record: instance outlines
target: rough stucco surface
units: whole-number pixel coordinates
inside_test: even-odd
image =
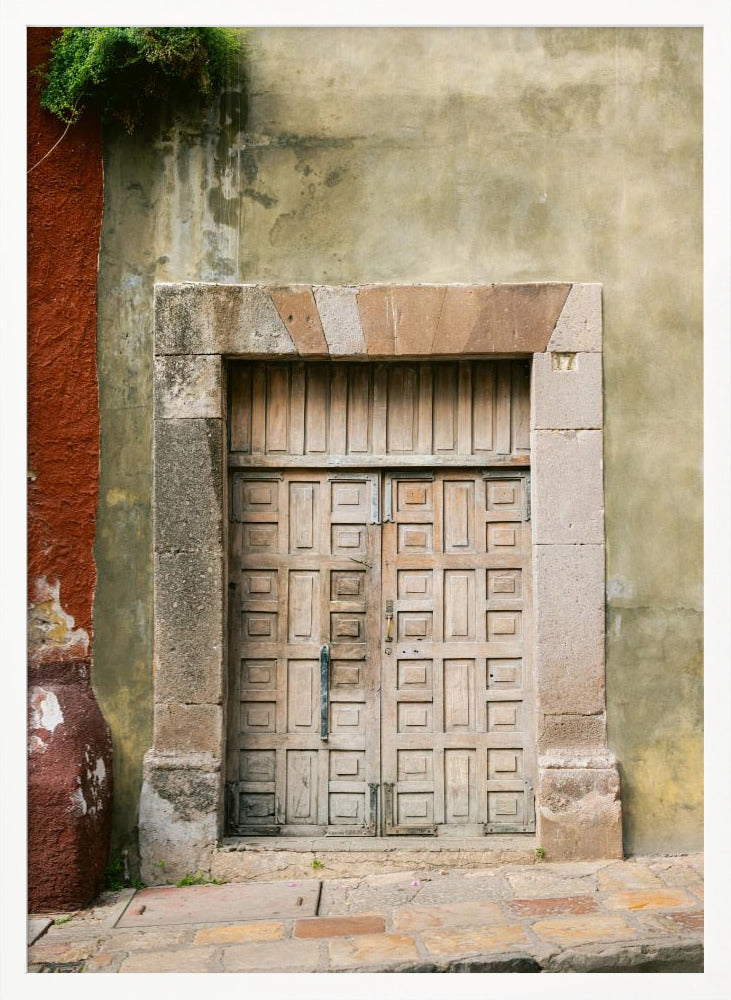
[[[47,60],[53,38],[60,29],[42,28],[28,30],[28,174],[28,604],[28,904],[30,913],[75,908],[88,904],[102,889],[109,848],[112,808],[112,741],[90,685],[92,608],[96,575],[93,555],[99,460],[99,422],[96,359],[96,278],[103,205],[102,138],[98,120],[90,118],[79,124],[53,149],[65,126],[40,108],[34,69]]]
[[[28,601],[37,608],[30,650],[40,656],[87,655],[91,630],[95,572],[93,556],[99,453],[99,429],[96,360],[96,277],[103,204],[101,131],[97,120],[87,119],[66,136],[54,152],[28,175]],[[30,168],[48,152],[64,131],[64,125],[39,107],[36,76],[28,74],[28,163]],[[47,60],[52,39],[60,29],[47,28],[28,31],[28,66],[32,68]]]
[[[117,768],[116,837],[122,843],[135,827],[143,753],[152,743],[151,497],[152,287],[155,280],[334,284],[434,282],[597,282],[604,285],[605,483],[608,615],[607,683],[609,740],[621,763],[627,850],[638,852],[696,849],[702,844],[701,283],[701,31],[696,29],[521,29],[261,29],[251,33],[250,82],[238,81],[202,124],[167,120],[134,136],[107,136],[105,212],[100,275],[99,349],[102,450],[97,559],[95,686],[114,733]]]

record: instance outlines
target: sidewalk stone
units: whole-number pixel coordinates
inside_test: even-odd
[[[162,952],[140,952],[129,957],[122,962],[120,969],[121,973],[155,972],[166,973],[177,972],[182,973],[209,972],[213,971],[213,957],[215,953],[215,948],[196,948],[194,949],[174,950]]]
[[[668,909],[693,906],[696,902],[684,890],[659,889],[661,890],[632,890],[609,895],[604,901],[605,907],[609,909],[643,910],[652,909]]]
[[[342,969],[390,964],[417,959],[418,954],[413,937],[397,934],[383,934],[362,936],[352,939],[339,939],[329,942],[329,951],[330,963],[333,969]]]
[[[284,935],[284,925],[279,922],[256,922],[244,924],[205,928],[196,932],[194,940],[195,944],[225,944],[252,941],[265,941],[282,939]]]
[[[489,928],[476,928],[435,931],[423,934],[422,939],[426,950],[432,955],[449,955],[457,957],[464,954],[490,952],[498,952],[518,946],[525,946],[528,942],[525,931],[520,925],[502,925]]]
[[[293,937],[300,938],[348,937],[375,933],[382,933],[386,930],[383,916],[378,914],[360,914],[352,917],[318,917],[296,921],[294,926]]]
[[[89,972],[95,972],[110,971],[113,964],[123,958],[123,954],[116,954],[108,952],[101,952],[89,959],[84,967],[84,971]]]
[[[531,869],[525,872],[516,872],[508,874],[507,879],[513,891],[521,898],[572,896],[579,894],[592,893],[597,890],[597,877],[593,874],[580,874],[568,876],[561,872]]]
[[[552,943],[571,945],[597,941],[630,939],[636,936],[636,932],[620,916],[588,915],[584,917],[572,918],[555,918],[538,921],[531,926],[535,934]]]
[[[598,904],[592,896],[582,895],[576,896],[549,898],[518,899],[507,902],[508,908],[517,916],[521,917],[540,916],[558,914],[580,914],[594,912],[598,909]]]
[[[164,927],[160,928],[133,929],[120,928],[113,931],[106,937],[105,942],[113,950],[129,952],[148,950],[158,951],[190,942],[190,929]]]
[[[628,861],[548,862],[468,871],[419,869],[348,879],[326,877],[318,906],[319,884],[314,880],[263,882],[182,888],[168,887],[140,892],[121,915],[130,898],[105,900],[48,929],[28,950],[29,973],[66,972],[336,972],[700,972],[703,968],[703,884],[695,885],[703,860],[697,856],[639,858]]]
[[[100,936],[98,936],[80,941],[48,941],[44,938],[30,948],[28,954],[29,962],[36,963],[44,963],[48,962],[63,963],[81,961],[90,957],[95,951],[99,944]]]
[[[29,918],[27,922],[27,944],[29,946],[39,939],[53,923],[52,918],[44,917],[37,917],[35,918]]]
[[[640,918],[642,926],[654,934],[702,934],[704,929],[704,913],[700,911],[685,912],[674,913],[654,913]]]
[[[424,929],[468,925],[473,922],[478,924],[502,922],[504,918],[499,904],[491,902],[467,902],[446,904],[430,907],[405,907],[396,910],[393,915],[393,926],[396,931],[419,931]]]
[[[659,877],[645,867],[635,863],[619,862],[611,865],[598,873],[599,890],[604,891],[617,891],[631,889],[656,888],[662,888],[663,884]]]
[[[312,972],[318,969],[320,947],[318,942],[308,941],[288,941],[286,945],[268,942],[236,945],[223,949],[223,969],[227,972]]]

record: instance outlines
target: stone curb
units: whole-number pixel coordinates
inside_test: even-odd
[[[636,942],[619,944],[614,947],[599,947],[592,945],[537,957],[524,953],[507,953],[461,957],[444,962],[418,961],[384,965],[371,965],[343,970],[327,970],[354,973],[619,973],[702,973],[704,968],[704,952],[702,940],[664,944],[653,942]]]

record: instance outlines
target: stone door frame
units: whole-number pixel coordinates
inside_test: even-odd
[[[606,740],[602,346],[601,286],[597,284],[282,286],[185,283],[155,285],[154,432],[154,744],[145,756],[139,825],[143,878],[159,882],[162,860],[166,878],[208,870],[224,827],[224,752],[227,672],[226,359],[310,360],[487,359],[532,356],[531,405],[532,548],[535,608],[534,649],[538,771],[536,794],[537,840],[550,860],[623,856],[618,766]]]

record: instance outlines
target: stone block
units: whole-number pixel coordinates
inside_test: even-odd
[[[537,545],[534,550],[535,642],[537,662],[541,665],[538,674],[538,697],[539,713],[547,715],[589,715],[603,712],[605,708],[604,577],[604,546],[593,545]]]
[[[198,552],[157,553],[155,560],[154,651],[155,677],[155,698],[160,702],[216,703],[221,699],[223,686],[224,601],[221,559],[214,553]]]
[[[219,354],[263,357],[271,355],[297,356],[296,348],[270,296],[268,287],[256,285],[197,284],[159,284],[155,286],[155,355],[186,354]]]
[[[316,972],[319,966],[319,941],[289,941],[283,942],[267,942],[244,944],[225,948],[223,952],[223,971],[228,972]]]
[[[594,897],[587,895],[575,895],[571,896],[548,898],[518,899],[508,901],[506,905],[510,911],[518,917],[550,916],[551,915],[592,913],[598,910],[598,904]]]
[[[522,926],[504,924],[488,928],[484,927],[431,931],[422,935],[422,941],[427,952],[431,955],[446,955],[452,957],[473,953],[498,952],[528,944],[528,938]]]
[[[602,352],[602,286],[598,284],[573,284],[548,343],[547,351],[570,352]]]
[[[357,304],[357,289],[353,287],[315,286],[313,290],[330,355],[334,357],[356,356],[366,354],[366,347]]]
[[[50,941],[44,938],[31,946],[28,952],[28,961],[34,963],[52,962],[57,963],[78,962],[89,958],[96,950],[100,941],[99,937],[78,941]]]
[[[139,839],[142,879],[149,884],[175,880],[197,872],[207,873],[218,836],[220,809],[222,795],[220,761],[208,754],[164,755],[151,751],[145,754],[139,816]]]
[[[126,958],[121,964],[119,973],[199,973],[214,972],[213,961],[217,949],[211,947],[207,948],[199,947],[194,948],[171,950],[160,952],[138,952]]]
[[[596,914],[583,916],[549,918],[532,924],[532,931],[549,943],[567,946],[630,939],[636,937],[636,932],[623,918],[613,915]]]
[[[416,945],[412,937],[400,934],[376,934],[333,940],[328,943],[330,965],[333,970],[363,968],[416,960],[418,956]]]
[[[663,889],[663,883],[657,876],[638,863],[625,862],[609,866],[598,873],[598,883],[601,891],[625,891],[629,889]]]
[[[551,973],[703,973],[703,944],[696,941],[675,941],[668,944],[658,942],[636,941],[622,944],[597,942],[566,949],[548,958],[543,971]]]
[[[602,373],[602,355],[598,353],[565,353],[553,352],[533,355],[531,398],[531,427],[535,429],[601,429],[603,424]]]
[[[690,935],[703,934],[704,928],[704,912],[696,910],[665,913],[651,913],[646,916],[637,918],[637,921],[649,935],[658,936],[666,936],[671,935],[675,937]]]
[[[379,914],[370,914],[364,913],[352,916],[320,917],[311,918],[297,921],[294,925],[293,934],[294,938],[308,938],[351,937],[367,934],[383,933],[385,929],[384,917]]]
[[[606,719],[604,713],[593,715],[561,714],[540,716],[538,734],[538,749],[541,754],[556,748],[563,747],[585,750],[593,749],[600,750],[606,746]]]
[[[211,418],[220,419],[222,415],[222,390],[221,357],[217,355],[181,355],[156,357],[154,364],[154,394],[156,419],[187,418]]]
[[[546,768],[539,759],[537,806],[537,837],[549,861],[622,857],[622,826],[619,776],[616,766],[596,768],[585,766]]]
[[[229,925],[205,928],[196,932],[194,939],[195,944],[224,944],[278,940],[282,939],[284,935],[284,925],[280,922],[273,922],[261,921],[236,925]]]
[[[159,704],[155,704],[154,722],[154,742],[156,750],[162,753],[168,752],[185,753],[208,753],[216,757],[221,756],[223,733],[223,711],[221,705],[193,704]]]
[[[424,929],[467,925],[471,923],[481,925],[485,923],[497,923],[503,920],[502,910],[497,902],[470,901],[461,903],[453,903],[424,907],[405,907],[395,910],[393,916],[394,929],[400,931],[420,931]]]
[[[303,356],[328,356],[328,348],[315,300],[310,286],[293,286],[271,289],[272,300],[292,339],[298,353]]]
[[[532,461],[535,478],[541,487],[534,491],[532,512],[534,544],[544,545],[569,544],[604,544],[603,467],[603,433],[599,430],[536,430],[531,432]]]
[[[129,952],[144,951],[161,951],[177,947],[184,944],[189,943],[191,932],[189,928],[159,927],[147,927],[143,929],[133,929],[122,927],[115,927],[111,936],[107,938],[105,942],[108,947],[113,947],[115,951]]]
[[[155,421],[155,453],[154,458],[155,552],[188,551],[195,549],[220,550],[223,542],[223,439],[222,421],[213,419],[171,419]]]
[[[682,889],[672,889],[668,888],[654,889],[644,889],[628,890],[610,894],[604,900],[604,905],[607,909],[614,910],[642,911],[649,910],[665,910],[696,906],[698,902]]]

